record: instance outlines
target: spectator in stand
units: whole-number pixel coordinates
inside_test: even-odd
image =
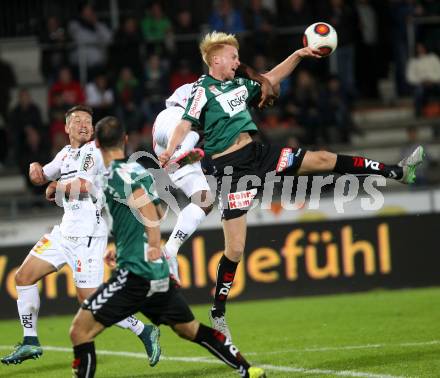
[[[409,57],[408,46],[408,24],[411,20],[415,10],[414,4],[414,0],[390,0],[390,21],[391,31],[390,35],[392,52],[395,69],[394,71],[397,94],[403,96],[410,94],[410,89],[406,80],[405,73]]]
[[[65,117],[66,107],[64,103],[63,96],[61,92],[54,92],[52,97],[53,101],[52,105],[49,109],[49,133],[51,145],[51,156],[54,157],[65,145],[70,143],[68,136],[65,131]]]
[[[174,28],[174,32],[176,37],[174,59],[184,59],[188,61],[192,67],[198,71],[201,71],[201,66],[200,59],[198,59],[199,51],[196,38],[188,39],[200,32],[194,21],[191,13],[188,9],[184,9],[178,12]]]
[[[12,67],[9,63],[5,61],[0,58],[0,127],[0,167],[3,165],[7,158],[8,154],[8,143],[7,130],[6,126],[8,122],[8,115],[9,107],[11,96],[11,91],[16,85],[16,79],[14,71]]]
[[[300,0],[278,0],[278,15],[276,18],[278,27],[283,28],[296,28],[297,32],[295,35],[287,34],[280,34],[277,36],[275,46],[276,60],[281,60],[285,59],[286,50],[286,46],[290,46],[293,44],[302,45],[302,34],[306,27],[316,21],[311,8],[310,1]],[[302,60],[302,67],[312,72],[317,72],[322,71],[323,65],[322,63],[312,59],[310,60]]]
[[[372,5],[370,0],[357,0],[356,5],[356,9],[359,17],[360,39],[356,51],[356,79],[359,84],[359,89],[363,97],[376,98],[378,94],[377,89],[377,85],[379,77],[379,72],[378,59],[371,59],[371,57],[379,56],[378,35],[378,24],[376,10]]]
[[[40,109],[37,106],[33,101],[29,92],[27,89],[21,89],[18,94],[18,104],[12,109],[10,117],[10,125],[13,137],[15,149],[15,159],[18,163],[20,171],[25,178],[29,189],[36,194],[40,194],[44,192],[45,188],[32,185],[28,177],[29,164],[34,161],[48,162],[50,157],[49,155],[50,147],[44,137],[44,132]]]
[[[283,27],[306,26],[314,22],[314,19],[310,3],[303,0],[278,0],[278,15],[277,19],[278,23],[278,26]]]
[[[425,41],[426,46],[427,46],[433,51],[440,54],[440,28],[438,22],[434,23],[430,22],[426,23],[415,24],[416,32],[416,37],[417,39]],[[437,0],[419,0],[414,12],[414,16],[423,17],[433,17],[440,16],[440,2]]]
[[[291,90],[284,98],[280,100],[287,118],[293,116],[298,124],[299,124],[306,134],[305,143],[308,144],[316,144],[320,135],[319,133],[318,102],[319,94],[318,87],[314,78],[307,70],[300,70],[297,74],[295,86]]]
[[[71,21],[68,28],[70,37],[76,45],[71,54],[70,59],[72,65],[79,71],[82,59],[84,60],[87,71],[87,79],[91,81],[96,72],[100,71],[105,67],[107,58],[106,53],[107,48],[110,44],[112,39],[112,34],[110,29],[103,23],[99,21],[92,6],[87,3],[83,3],[80,7],[80,14],[78,19]]]
[[[319,99],[319,114],[318,133],[326,143],[335,142],[350,143],[350,135],[353,130],[353,123],[349,103],[342,89],[341,83],[337,76],[331,76],[327,82],[325,88],[321,91]],[[329,135],[329,128],[333,127],[336,129],[338,137],[338,141],[331,141]]]
[[[68,36],[65,29],[58,18],[54,16],[52,16],[47,19],[45,27],[40,35],[39,41],[41,45],[41,54],[40,69],[43,76],[49,84],[52,84],[56,79],[59,69],[67,64],[67,50]]]
[[[358,26],[359,24],[356,11],[348,4],[343,0],[329,0],[329,10],[327,14],[326,21],[330,23],[338,31],[338,47],[334,53],[330,56],[330,64],[332,73],[339,75],[343,89],[350,99],[354,99],[356,95],[357,90],[355,82],[355,40],[359,33]]]
[[[263,7],[262,0],[250,0],[249,6],[246,9],[244,15],[245,29],[252,32],[250,37],[246,39],[246,44],[249,56],[252,56],[256,53],[267,55],[271,53],[275,39],[274,30],[274,21],[273,16],[269,10]]]
[[[143,94],[143,107],[145,115],[147,121],[152,123],[160,111],[163,110],[165,100],[169,94],[169,81],[168,68],[165,63],[160,57],[159,55],[154,54],[149,56],[145,65],[144,71]]]
[[[209,18],[209,26],[212,31],[222,31],[222,32],[235,34],[243,32],[245,29],[242,13],[237,9],[233,7],[230,0],[218,0],[215,8],[211,14]]]
[[[66,110],[71,107],[78,104],[83,104],[85,100],[85,94],[83,89],[79,82],[73,79],[71,71],[69,67],[62,67],[59,72],[58,76],[58,80],[50,87],[49,92],[49,109],[54,103],[54,93],[61,93],[63,101],[63,105]]]
[[[96,121],[97,121],[106,116],[113,115],[114,111],[114,96],[113,89],[109,87],[108,79],[105,73],[100,73],[96,75],[94,81],[86,85],[86,104],[93,108],[93,115]]]
[[[143,124],[142,114],[139,109],[141,104],[142,96],[142,88],[140,82],[133,74],[129,67],[124,67],[121,71],[118,78],[115,89],[116,105],[116,112],[117,116],[125,126],[129,136],[133,134],[138,134],[142,128]]]
[[[407,68],[406,79],[414,88],[414,95],[415,113],[417,117],[422,116],[423,108],[427,104],[430,97],[435,96],[440,97],[440,59],[436,54],[429,52],[424,44],[419,41],[416,45],[416,56],[410,59]]]
[[[146,14],[141,22],[142,34],[147,46],[147,53],[163,54],[166,52],[171,52],[173,48],[172,44],[173,42],[173,37],[172,24],[169,18],[164,13],[160,2],[154,1],[147,10]]]
[[[170,84],[169,93],[173,93],[177,88],[187,83],[191,83],[196,81],[200,76],[200,74],[195,72],[191,70],[191,65],[186,59],[178,61],[176,70],[171,73],[170,80]]]
[[[115,35],[111,51],[111,57],[109,63],[111,65],[114,72],[119,72],[124,67],[128,67],[131,69],[135,76],[140,76],[142,72],[142,50],[143,40],[137,19],[134,17],[127,17],[123,22],[122,27],[119,28]]]

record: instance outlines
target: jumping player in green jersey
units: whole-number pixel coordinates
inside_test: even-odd
[[[261,368],[250,366],[230,340],[222,333],[198,322],[194,317],[179,289],[170,281],[168,265],[160,250],[159,205],[153,177],[149,172],[137,163],[125,158],[124,147],[127,138],[123,127],[115,117],[105,117],[96,124],[96,144],[101,150],[105,166],[108,168],[108,181],[105,190],[107,204],[113,220],[113,231],[116,247],[116,256],[110,254],[106,256],[107,260],[115,258],[117,267],[113,276],[83,303],[74,320],[70,332],[74,353],[73,370],[76,377],[93,377],[96,369],[96,358],[93,340],[100,332],[127,316],[140,311],[157,325],[162,324],[168,325],[181,337],[205,347],[212,354],[236,370],[243,377],[257,378],[266,376]],[[160,348],[156,345],[156,355],[160,355]]]
[[[252,135],[256,133],[257,127],[249,113],[249,104],[260,95],[259,84],[250,80],[236,77],[236,71],[240,63],[238,51],[239,45],[234,35],[214,31],[204,37],[200,45],[201,56],[209,69],[209,73],[200,77],[193,89],[181,121],[176,127],[166,150],[158,159],[164,166],[193,126],[203,128],[205,139],[205,152],[212,157],[217,179],[217,190],[222,211],[222,217],[225,240],[225,251],[218,265],[214,304],[210,313],[212,325],[217,329],[230,336],[225,318],[226,302],[235,274],[237,266],[244,252],[247,225],[246,214],[253,204],[252,200],[264,184],[268,173],[273,172],[276,176],[295,175],[304,175],[333,172],[341,174],[368,175],[379,175],[408,184],[414,183],[416,167],[423,161],[423,149],[420,145],[409,157],[396,164],[390,165],[362,157],[337,154],[326,151],[308,151],[302,148],[280,145],[272,145],[254,141]],[[264,75],[274,87],[291,74],[303,58],[320,58],[319,51],[306,47],[295,51],[282,62]],[[253,179],[241,180],[244,177]]]

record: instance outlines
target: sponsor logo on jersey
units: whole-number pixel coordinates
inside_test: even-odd
[[[240,86],[240,87],[216,97],[216,99],[220,104],[223,110],[231,116],[232,116],[242,111],[246,110],[246,101],[248,97],[248,89],[244,86]]]
[[[229,209],[238,209],[245,208],[251,206],[253,198],[255,197],[257,193],[257,189],[254,189],[256,188],[248,190],[239,192],[231,193],[228,194],[228,201]]]
[[[198,119],[200,115],[202,109],[205,103],[205,89],[202,87],[198,87],[193,98],[191,106],[188,113],[190,116]]]

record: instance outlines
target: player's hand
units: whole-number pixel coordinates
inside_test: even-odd
[[[47,186],[45,194],[47,200],[52,202],[55,201],[56,190],[57,186],[57,181],[53,181]]]
[[[321,55],[319,50],[318,49],[314,49],[310,47],[306,47],[296,50],[296,54],[301,58],[311,57],[318,58],[322,58],[322,55]]]
[[[103,258],[105,263],[111,268],[117,267],[116,266],[116,250],[113,248],[108,248],[105,253]]]
[[[161,258],[162,254],[162,252],[160,248],[156,247],[149,247],[147,252],[147,256],[149,261],[153,261]]]
[[[258,106],[261,109],[273,105],[274,100],[276,100],[278,96],[275,93],[274,89],[271,84],[269,80],[263,76],[263,78],[261,84],[261,97]]]
[[[168,162],[172,154],[167,150],[160,154],[158,158],[160,163],[162,167]]]
[[[42,185],[47,181],[44,175],[43,169],[40,163],[36,162],[34,162],[30,164],[29,171],[29,177],[31,182],[35,185]]]

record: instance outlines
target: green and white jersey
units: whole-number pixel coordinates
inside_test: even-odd
[[[154,178],[146,169],[136,162],[127,163],[126,159],[114,160],[109,168],[107,185],[105,189],[106,201],[112,220],[112,230],[116,245],[117,261],[118,267],[125,269],[148,280],[155,280],[168,277],[169,273],[168,265],[165,259],[155,262],[148,261],[147,256],[148,241],[144,225],[138,211],[127,206],[127,200],[134,191],[141,188],[145,191],[154,204],[158,204],[159,200],[155,185]]]
[[[182,119],[189,120],[194,126],[204,129],[205,143],[204,148],[207,154],[211,155],[222,152],[231,146],[241,132],[254,132],[258,129],[256,125],[252,120],[248,107],[249,103],[257,96],[261,95],[261,87],[259,83],[248,79],[237,77],[232,80],[226,81],[221,81],[216,79],[209,75],[202,75],[194,85]]]

